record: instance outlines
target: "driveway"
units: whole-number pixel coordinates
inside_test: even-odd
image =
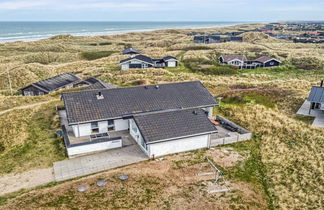
[[[53,163],[55,180],[57,181],[61,181],[86,175],[118,167],[142,161],[148,159],[148,158],[135,142],[131,145],[128,145],[121,148],[94,154],[61,161]]]

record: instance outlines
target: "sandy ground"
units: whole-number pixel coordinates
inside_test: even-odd
[[[54,181],[54,179],[53,168],[48,168],[44,169],[37,169],[17,174],[10,174],[3,176],[0,177],[0,196],[9,193],[17,191],[22,189],[26,189],[35,187],[41,185]]]

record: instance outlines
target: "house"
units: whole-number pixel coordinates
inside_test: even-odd
[[[245,61],[247,61],[246,57],[242,55],[224,55],[219,58],[220,63],[231,65],[238,67],[242,67],[243,66]]]
[[[125,70],[133,68],[156,68],[173,67],[177,67],[179,60],[178,62],[177,58],[171,56],[167,56],[162,58],[151,58],[147,56],[143,55],[136,55],[138,56],[128,58],[121,61],[120,60],[121,70]]]
[[[74,87],[81,87],[86,86],[85,90],[94,89],[107,89],[114,88],[116,87],[110,84],[105,83],[100,80],[96,78],[91,77],[74,84],[73,88]]]
[[[202,43],[206,44],[217,43],[221,42],[221,37],[216,35],[198,35],[200,36],[195,36],[193,41],[195,42],[193,43]]]
[[[313,117],[315,118],[312,124],[313,126],[318,127],[324,127],[324,86],[323,88],[324,81],[322,80],[319,86],[314,86],[312,87],[308,97],[304,102],[298,111],[297,114],[307,116]]]
[[[281,62],[278,60],[277,59],[266,56],[263,56],[253,60],[248,60],[245,56],[241,55],[224,55],[219,58],[219,62],[225,64],[235,66],[241,69],[253,69],[261,67],[271,67],[280,65]]]
[[[65,142],[77,142],[76,145],[82,146],[82,150],[75,146],[70,148],[71,143],[66,143],[69,156],[82,153],[121,147],[123,138],[118,136],[122,131],[124,135],[129,135],[139,146],[148,157],[154,157],[202,148],[207,148],[210,143],[210,138],[211,134],[216,133],[217,129],[209,119],[213,114],[213,108],[219,104],[200,81],[185,82],[155,85],[120,88],[84,91],[67,93],[62,93],[65,109],[66,123],[63,130],[65,138]],[[100,147],[93,145],[100,144]]]
[[[277,59],[266,56],[261,56],[263,57],[260,57],[254,60],[254,61],[259,62],[263,65],[260,67],[268,67],[279,66],[281,62],[282,61],[277,60]]]
[[[35,83],[33,83],[27,86],[20,89],[19,89],[22,93],[23,96],[35,96],[47,94],[51,93],[51,92],[66,88],[72,88],[74,84],[80,82],[81,80],[82,79],[76,76],[72,73],[63,73],[65,74],[58,75],[54,77],[39,81]]]
[[[243,37],[231,36],[230,37],[230,41],[239,42],[243,42]]]
[[[310,108],[309,112],[311,112],[311,110],[324,110],[324,92],[323,81],[322,79],[320,86],[314,86],[312,87],[309,95],[307,99],[307,100],[310,104]]]
[[[139,54],[141,53],[137,50],[132,48],[126,48],[128,49],[124,49],[122,52],[122,54],[127,55],[134,55]]]

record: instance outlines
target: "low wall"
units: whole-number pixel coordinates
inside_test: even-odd
[[[105,138],[77,144],[71,144],[69,140],[65,126],[63,124],[62,128],[64,140],[68,156],[71,157],[85,154],[90,153],[107,150],[117,148],[121,148],[122,146],[122,137],[110,138]]]
[[[252,134],[251,132],[232,122],[220,116],[217,116],[216,120],[228,124],[232,127],[238,130],[236,131],[238,132],[233,133],[229,136],[221,138],[217,138],[216,135],[211,135],[211,139],[210,144],[211,147],[221,145],[230,144],[243,141],[248,140],[252,138]]]
[[[113,139],[104,140],[101,142],[91,142],[81,145],[73,145],[69,147],[67,147],[67,152],[69,157],[74,156],[101,151],[122,147],[122,139],[120,138],[117,138]]]
[[[230,125],[235,128],[236,128],[238,133],[241,134],[251,133],[251,132],[238,125],[231,121],[225,118],[220,116],[216,116],[216,121],[224,122],[225,123]]]

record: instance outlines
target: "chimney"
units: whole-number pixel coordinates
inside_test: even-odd
[[[320,87],[323,87],[324,80],[321,80]]]
[[[159,86],[157,85],[154,87],[157,89],[159,89]]]
[[[144,86],[145,89],[148,89],[148,86]]]
[[[103,96],[101,91],[99,91],[96,95],[97,99],[99,100],[100,99],[104,99],[104,96]]]
[[[194,115],[198,115],[198,114],[197,110],[194,110],[193,113]]]

